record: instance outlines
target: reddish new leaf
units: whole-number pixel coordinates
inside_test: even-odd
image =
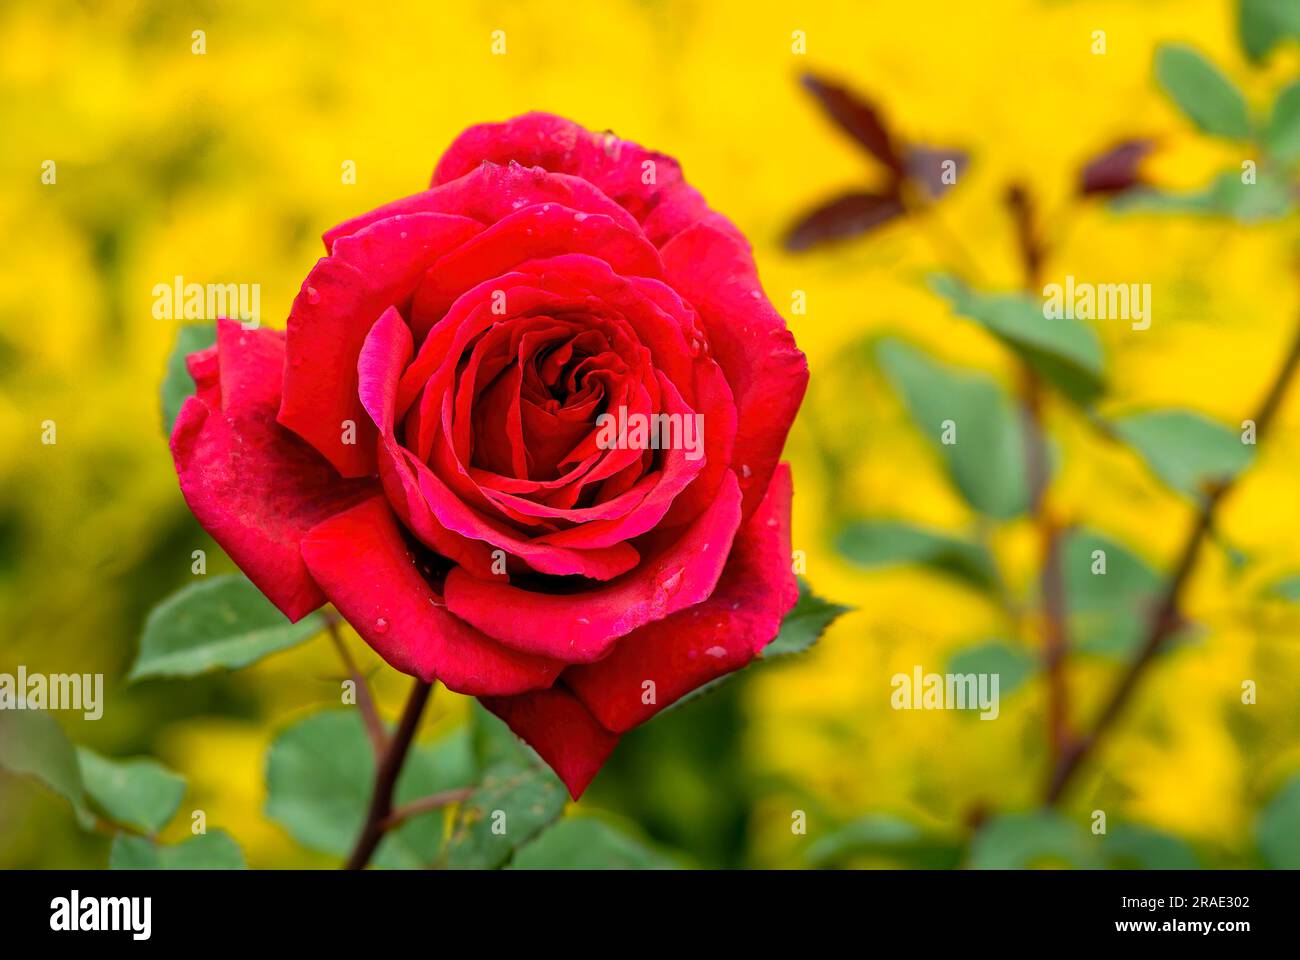
[[[875,194],[867,192],[852,192],[836,198],[814,209],[794,224],[787,233],[784,243],[787,250],[802,251],[824,242],[857,236],[878,227],[903,214],[905,209],[897,196]]]
[[[873,105],[845,87],[809,73],[803,76],[802,82],[836,123],[874,156],[883,163],[899,178],[905,173],[905,166],[902,158],[897,150],[880,114]]]
[[[1150,139],[1132,139],[1118,143],[1086,164],[1081,173],[1079,190],[1082,195],[1111,195],[1120,193],[1139,185],[1143,182],[1138,168],[1142,160],[1152,151],[1154,144]]]
[[[961,173],[965,170],[970,157],[965,151],[915,146],[908,148],[906,159],[907,177],[932,198],[937,198],[954,186]]]

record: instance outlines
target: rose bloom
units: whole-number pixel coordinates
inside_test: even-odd
[[[808,382],[807,363],[760,285],[748,243],[732,223],[710,209],[671,158],[551,115],[535,113],[465,130],[439,160],[429,189],[366,213],[324,233],[326,253],[306,277],[282,333],[219,320],[216,345],[186,358],[196,387],[175,424],[170,444],[184,497],[201,524],[284,615],[295,621],[328,601],[395,669],[480,699],[556,771],[576,799],[626,732],[697,687],[744,666],[772,640],[797,597],[790,556],[791,477],[779,454]],[[671,415],[702,425],[697,447],[598,442],[598,418]]]

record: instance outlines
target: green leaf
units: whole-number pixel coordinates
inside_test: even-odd
[[[1211,135],[1238,140],[1247,139],[1251,134],[1250,120],[1245,99],[1223,73],[1193,48],[1180,44],[1163,44],[1157,49],[1155,63],[1156,80],[1183,112],[1200,130]]]
[[[1019,420],[1002,390],[990,377],[957,370],[938,362],[899,340],[886,339],[877,344],[876,353],[884,372],[901,396],[914,422],[938,449],[963,497],[979,512],[1000,519],[1009,519],[1025,511],[1026,501],[1023,439]],[[956,423],[956,443],[941,443],[944,420]]]
[[[545,827],[560,817],[568,797],[566,790],[550,770],[535,764],[506,761],[487,770],[475,791],[459,808],[455,824],[446,849],[446,867],[491,869],[509,864],[517,849],[536,837]]]
[[[185,359],[189,354],[212,346],[217,338],[215,324],[196,324],[179,327],[176,341],[168,360],[166,372],[161,388],[161,403],[163,423],[168,436],[172,432],[175,421],[186,398],[195,393],[195,385],[186,368]]]
[[[1300,159],[1300,81],[1296,81],[1284,88],[1275,100],[1265,140],[1268,151],[1277,159],[1283,162],[1289,162]]]
[[[813,593],[805,580],[798,578],[799,598],[794,608],[786,614],[777,637],[763,649],[762,656],[766,659],[805,652],[815,644],[832,622],[852,608],[824,600]]]
[[[1276,580],[1265,589],[1265,593],[1275,598],[1291,602],[1300,602],[1300,573],[1292,573]]]
[[[621,869],[677,869],[679,865],[639,840],[596,818],[580,816],[563,819],[518,850],[511,865],[511,869],[583,869],[592,870]]]
[[[1079,404],[1089,404],[1104,390],[1104,362],[1100,343],[1092,329],[1081,321],[1065,317],[1047,318],[1043,304],[1023,294],[986,294],[973,291],[952,275],[941,274],[931,277],[930,284],[935,293],[948,300],[955,312],[978,322],[1014,351],[1045,379]]]
[[[308,848],[339,856],[348,855],[364,822],[371,796],[375,766],[373,751],[358,710],[327,710],[311,715],[281,731],[270,748],[267,767],[267,815]],[[474,781],[474,765],[467,732],[461,731],[432,743],[416,743],[409,752],[395,790],[395,806],[444,791],[471,785]],[[411,819],[387,834],[373,857],[375,865],[396,868],[429,867],[436,858],[443,839],[443,811],[432,811]]]
[[[993,640],[960,651],[953,655],[948,662],[947,672],[954,674],[977,674],[998,675],[999,695],[1009,695],[1038,669],[1038,660],[1026,651],[999,640]]]
[[[121,761],[111,760],[81,746],[77,751],[81,774],[87,792],[110,819],[117,823],[135,827],[149,834],[157,833],[170,821],[180,803],[186,788],[185,780],[153,759],[143,758]]]
[[[500,763],[541,763],[535,752],[513,733],[505,722],[489,711],[477,700],[472,700],[470,707],[470,734],[472,754],[478,772],[483,773]]]
[[[785,617],[778,635],[762,650],[761,659],[755,666],[791,655],[805,652],[813,646],[833,621],[853,608],[828,602],[812,593],[806,581],[801,576],[798,580],[799,599],[796,605]],[[676,709],[710,693],[741,675],[738,671],[719,676],[690,691],[664,707],[664,711]]]
[[[887,814],[870,814],[849,823],[814,842],[807,852],[808,862],[815,867],[836,867],[858,858],[882,858],[912,869],[952,869],[958,865],[961,855],[961,844],[955,839],[928,833],[908,821]]]
[[[1251,448],[1242,442],[1239,433],[1194,412],[1177,410],[1159,410],[1127,415],[1112,422],[1115,432],[1139,453],[1158,477],[1172,488],[1193,496],[1203,493],[1206,484],[1229,479],[1246,467],[1251,459]]]
[[[138,655],[128,679],[163,676],[192,676],[219,668],[233,669],[246,666],[268,655],[299,644],[324,629],[324,621],[319,614],[312,614],[293,624],[254,585],[239,573],[210,577],[183,588],[153,609],[147,619]]]
[[[1266,861],[1275,869],[1300,870],[1300,775],[1294,775],[1286,782],[1259,815],[1256,826],[1256,838],[1258,846]]]
[[[1151,615],[1163,587],[1163,577],[1145,561],[1120,543],[1088,529],[1077,529],[1068,536],[1063,545],[1062,560],[1070,635],[1074,649],[1103,656],[1127,658],[1137,650],[1145,635]]]
[[[85,811],[85,794],[75,748],[55,719],[45,710],[6,710],[0,711],[0,768],[16,774],[32,777],[69,801],[79,813]]]
[[[225,831],[217,829],[185,840],[177,844],[160,844],[148,838],[119,834],[114,838],[110,852],[109,868],[117,870],[238,870],[247,868],[242,852],[235,840]]]
[[[1251,59],[1257,62],[1263,59],[1279,41],[1287,37],[1300,38],[1300,5],[1293,0],[1239,0],[1238,32],[1243,48]]]
[[[1100,836],[1102,854],[1106,859],[1108,869],[1175,870],[1193,870],[1200,867],[1200,862],[1192,848],[1182,839],[1154,828],[1135,824],[1118,824],[1110,828],[1108,834]]]
[[[1225,171],[1217,176],[1209,186],[1199,191],[1174,194],[1147,188],[1135,189],[1117,197],[1113,204],[1115,209],[1124,213],[1192,214],[1224,217],[1247,225],[1280,219],[1288,214],[1293,207],[1290,187],[1285,178],[1266,171],[1258,172],[1255,183],[1244,183],[1238,171]]]
[[[984,547],[949,535],[940,530],[889,520],[872,520],[849,523],[837,537],[837,548],[847,559],[860,566],[869,568],[901,564],[913,564],[926,566],[985,590],[993,588],[998,578],[993,558]]]
[[[985,823],[974,837],[970,851],[969,866],[973,869],[1017,869],[1066,866],[1083,869],[1093,869],[1101,866],[1097,847],[1083,827],[1052,810],[995,816]]]

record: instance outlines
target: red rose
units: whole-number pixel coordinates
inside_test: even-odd
[[[775,635],[798,593],[790,568],[791,475],[778,457],[808,381],[806,360],[760,287],[748,243],[731,223],[708,208],[672,159],[548,114],[531,114],[466,130],[437,164],[431,188],[342,224],[323,235],[328,253],[307,276],[282,333],[220,321],[216,346],[187,358],[197,389],[180,412],[170,441],[184,497],[200,522],[279,609],[295,621],[328,600],[385,660],[400,671],[479,697],[554,768],[577,798],[625,732],[693,689],[750,661]],[[649,422],[663,428],[649,445],[634,427]]]

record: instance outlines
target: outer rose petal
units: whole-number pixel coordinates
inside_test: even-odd
[[[621,274],[657,278],[663,274],[657,250],[637,231],[603,214],[590,214],[558,204],[546,203],[523,208],[500,220],[470,240],[438,259],[429,270],[427,278],[420,288],[414,311],[417,316],[441,316],[464,291],[508,272],[525,261],[578,253],[601,259]]]
[[[784,322],[763,293],[748,244],[712,221],[703,221],[685,230],[661,250],[668,282],[696,308],[706,328],[712,354],[724,372],[734,394],[737,411],[737,428],[732,461],[741,478],[745,517],[751,516],[763,497],[808,383],[808,365]]]
[[[566,786],[574,800],[578,799],[617,745],[619,737],[601,726],[572,694],[560,686],[550,689],[508,698],[480,698],[484,706],[498,716],[551,766]]]
[[[429,682],[437,679],[454,692],[470,695],[511,695],[550,686],[563,664],[503,648],[448,612],[419,571],[384,498],[376,496],[315,526],[302,541],[302,554],[312,574],[330,600],[373,649],[394,668]]]
[[[570,667],[563,675],[563,681],[605,728],[621,733],[639,724],[689,692],[718,677],[742,668],[779,632],[783,618],[798,600],[798,588],[790,567],[790,515],[792,488],[789,465],[779,465],[759,508],[737,536],[728,564],[712,596],[699,604],[641,628],[621,640],[607,657],[594,663]],[[643,704],[643,684],[648,680],[655,683],[656,703]]]
[[[597,134],[559,116],[535,111],[500,123],[481,124],[465,130],[443,154],[432,177],[433,187],[466,174],[485,160],[500,164],[514,161],[527,166],[536,165],[557,173],[575,175],[590,182],[636,217],[655,246],[661,246],[674,235],[711,213],[701,196],[685,180],[676,160],[610,134]],[[646,164],[653,164],[654,182],[645,184]]]
[[[265,329],[245,331],[235,321],[218,321],[219,381],[227,388],[223,399],[211,381],[183,405],[170,441],[182,492],[195,517],[249,577],[284,614],[296,622],[325,600],[304,564],[298,546],[310,528],[376,491],[373,481],[342,481],[330,464],[303,441],[275,422],[283,360],[283,334]],[[210,364],[200,356],[199,369],[210,370]],[[223,400],[221,409],[208,405]]]
[[[288,317],[284,394],[278,420],[315,446],[345,476],[360,476],[376,473],[374,428],[365,416],[357,396],[357,358],[368,331],[388,306],[406,306],[429,264],[482,229],[480,223],[468,218],[428,212],[380,220],[335,242],[331,256],[321,259],[306,278]],[[355,443],[343,443],[343,423],[350,420],[355,426]]]
[[[448,574],[444,593],[450,610],[504,644],[526,651],[575,663],[590,662],[604,656],[616,640],[643,625],[705,600],[713,591],[724,566],[739,523],[740,491],[734,474],[727,473],[716,501],[681,535],[680,539],[658,555],[647,557],[639,567],[624,576],[598,588],[571,594],[534,593],[506,583],[476,579],[458,567]]]
[[[485,162],[456,179],[444,182],[433,188],[389,203],[336,226],[322,236],[327,249],[332,251],[339,239],[357,232],[369,224],[401,214],[430,213],[449,213],[472,218],[483,224],[491,224],[526,206],[545,203],[557,203],[580,211],[608,215],[631,230],[637,228],[637,220],[595,186],[580,177],[549,172],[541,167],[526,167],[513,162],[503,165]]]

